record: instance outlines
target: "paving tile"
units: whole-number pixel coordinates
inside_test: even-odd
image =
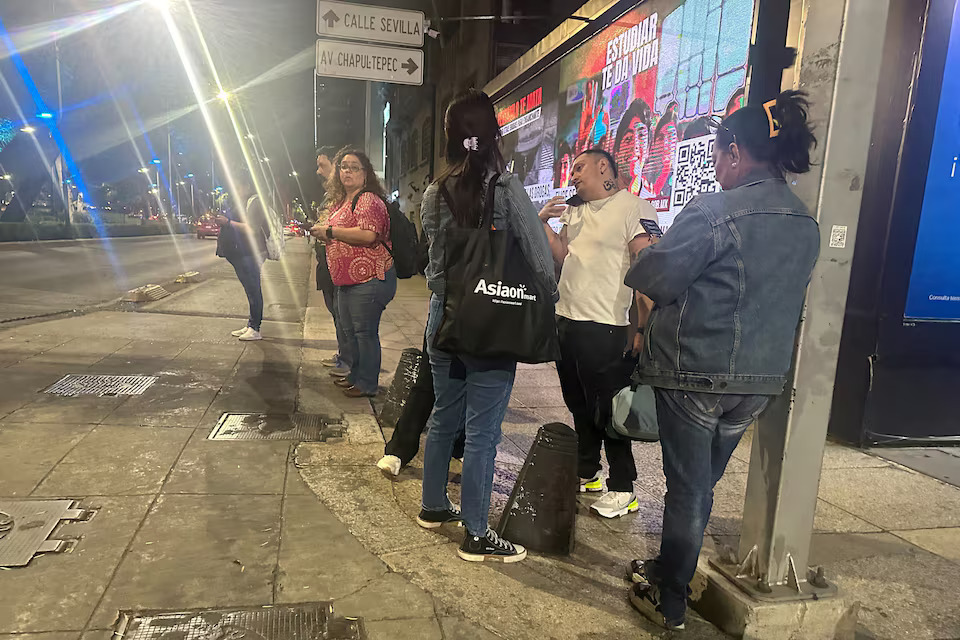
[[[95,427],[91,425],[46,424],[0,424],[0,495],[11,497],[24,497],[30,494],[55,465]]]
[[[131,398],[102,420],[102,424],[195,428],[204,416],[218,393],[218,389],[204,388],[184,388],[183,386],[155,383],[142,395]]]
[[[435,618],[419,618],[399,620],[364,621],[364,626],[369,640],[445,640],[450,636],[444,636],[438,623]]]
[[[48,632],[32,633],[28,635],[20,634],[0,634],[0,640],[77,640],[81,638],[81,633],[78,629],[77,631],[62,631]]]
[[[960,563],[960,528],[951,528],[907,530],[893,531],[894,534],[929,552]]]
[[[91,622],[91,627],[110,628],[119,610],[134,608],[153,609],[201,608],[227,604],[233,606],[258,605],[271,602],[273,574],[278,551],[281,496],[182,496],[166,495],[160,497],[133,542]]]
[[[511,401],[529,408],[565,408],[565,404],[559,387],[535,387],[515,386],[512,392]],[[522,375],[519,371],[517,375]]]
[[[11,413],[4,418],[8,422],[33,423],[47,423],[98,424],[111,413],[128,400],[129,396],[117,397],[95,397],[91,396],[63,397],[51,394],[36,394],[30,403]]]
[[[98,426],[60,462],[35,491],[33,495],[44,496],[118,495],[151,494],[158,492],[164,479],[192,432],[186,429]]]
[[[515,380],[514,388],[523,387],[554,387],[558,389],[560,384],[558,375],[555,369],[518,369]]]
[[[305,465],[374,466],[384,454],[384,444],[380,442],[369,444],[350,444],[346,442],[331,442],[329,443],[303,443],[298,447],[297,454],[299,463]]]
[[[949,527],[960,527],[960,489],[904,468],[891,466],[883,468],[829,469],[822,472],[820,486],[820,496],[829,502],[886,530]]]
[[[127,345],[130,341],[124,338],[103,338],[86,336],[71,341],[30,358],[29,363],[34,364],[48,363],[57,365],[88,366],[97,362]]]
[[[285,462],[289,456],[291,443],[282,441],[208,441],[206,430],[197,430],[176,463],[163,487],[163,493],[170,494],[185,493],[200,494],[283,494],[286,472]]]
[[[279,560],[279,580],[277,592],[278,602],[296,602],[339,598],[356,592],[372,581],[387,573],[387,567],[381,560],[365,549],[327,507],[315,496],[311,494],[302,496],[288,495],[284,502],[283,528]],[[344,615],[338,603],[336,611],[338,615]]]
[[[353,617],[363,617],[365,621],[416,618],[429,618],[435,616],[435,611],[432,597],[425,591],[397,573],[389,573],[371,581],[364,587],[352,594],[337,600],[334,607],[338,615]]]
[[[3,597],[0,597],[0,632],[28,632],[82,628],[93,611],[122,555],[147,511],[151,498],[146,496],[100,497],[83,500],[84,508],[100,507],[98,512],[90,522],[64,524],[57,532],[61,536],[79,538],[72,553],[48,554],[35,557],[28,566],[0,573]],[[105,622],[104,627],[112,626],[112,619]]]
[[[824,453],[823,469],[865,468],[872,467],[891,467],[890,463],[883,459],[866,453],[859,449],[827,441]]]

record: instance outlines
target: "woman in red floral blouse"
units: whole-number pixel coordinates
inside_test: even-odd
[[[382,312],[396,294],[397,280],[391,255],[390,222],[384,198],[384,191],[366,154],[356,149],[345,148],[337,154],[328,190],[331,214],[326,227],[314,227],[311,233],[326,243],[326,257],[333,283],[337,288],[337,301],[340,320],[346,342],[341,348],[346,351],[344,360],[352,363],[349,374],[336,382],[348,397],[372,397],[377,393],[381,359],[379,328]]]

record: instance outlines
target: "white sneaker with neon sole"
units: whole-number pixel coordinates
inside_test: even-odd
[[[237,338],[241,341],[255,341],[262,340],[262,336],[260,332],[253,329],[249,328]]]
[[[628,492],[618,492],[608,491],[589,507],[599,515],[606,518],[614,518],[623,516],[629,513],[636,512],[639,508],[639,504],[635,494]]]
[[[244,327],[244,328],[236,330],[231,332],[232,337],[239,337],[245,333],[250,328],[248,327]]]

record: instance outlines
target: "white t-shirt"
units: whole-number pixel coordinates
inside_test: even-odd
[[[659,221],[656,211],[650,203],[622,189],[613,196],[589,202],[577,207],[569,207],[560,219],[566,226],[568,241],[568,254],[564,261],[559,282],[559,301],[556,306],[556,312],[559,316],[578,321],[590,321],[606,325],[625,326],[629,324],[629,309],[633,301],[633,291],[622,283],[631,263],[628,242],[645,233],[640,219]]]

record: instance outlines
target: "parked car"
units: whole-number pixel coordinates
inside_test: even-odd
[[[297,237],[306,235],[306,231],[297,220],[291,220],[285,225],[284,230],[284,236],[290,236]]]
[[[202,239],[208,236],[218,237],[220,232],[220,227],[216,222],[214,218],[205,216],[197,222],[196,227],[197,238]]]

